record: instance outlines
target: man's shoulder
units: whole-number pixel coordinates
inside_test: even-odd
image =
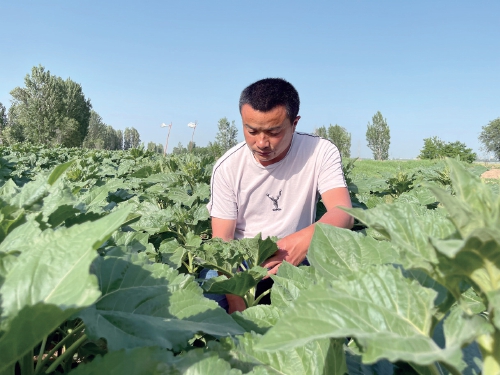
[[[314,134],[299,132],[295,132],[295,136],[297,137],[297,143],[300,148],[307,148],[311,150],[316,150],[318,151],[322,149],[335,148],[336,150],[336,146],[329,140]]]
[[[240,162],[244,159],[244,155],[246,147],[246,143],[244,141],[234,146],[224,153],[215,163],[214,168],[217,168],[223,165],[225,166]]]

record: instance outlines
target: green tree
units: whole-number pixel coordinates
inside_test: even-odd
[[[473,152],[471,148],[467,148],[465,144],[458,141],[454,142],[445,142],[437,137],[433,137],[424,139],[424,146],[420,152],[419,159],[436,159],[448,157],[453,158],[459,157],[463,161],[471,163],[476,159],[477,155]]]
[[[147,150],[150,151],[151,151],[162,154],[164,151],[163,145],[159,143],[158,144],[151,141],[149,143],[148,141]]]
[[[140,136],[138,132],[134,127],[130,128],[127,127],[124,132],[123,135],[123,150],[127,150],[131,148],[137,148],[139,147],[141,142],[140,140]]]
[[[379,110],[372,118],[372,124],[368,123],[366,137],[368,143],[368,147],[372,150],[373,154],[375,160],[387,160],[390,143],[390,130],[386,121]]]
[[[351,134],[347,132],[347,130],[337,124],[333,126],[330,124],[328,128],[328,138],[331,142],[335,144],[339,150],[342,157],[345,158],[350,158],[351,140]]]
[[[96,112],[92,109],[89,123],[89,127],[87,135],[84,140],[83,147],[93,149],[104,149],[106,144],[107,126],[103,121],[101,116]]]
[[[424,139],[424,147],[422,148],[418,157],[420,159],[437,159],[442,157],[442,150],[444,146],[444,142],[436,136],[434,137]]]
[[[4,105],[0,102],[0,144],[3,144],[3,132],[5,128],[7,125],[7,111]]]
[[[316,128],[314,131],[314,134],[323,138],[328,139],[328,135],[327,130],[325,126],[321,126],[323,127]]]
[[[122,130],[115,130],[117,144],[116,145],[116,150],[123,150],[123,145],[124,141],[123,132]]]
[[[237,144],[237,137],[238,131],[234,121],[230,124],[226,117],[224,117],[219,120],[218,125],[218,131],[215,142],[222,148],[223,152],[228,150]]]
[[[69,78],[65,80],[52,74],[42,66],[32,68],[31,75],[27,74],[24,80],[25,87],[16,87],[11,92],[12,104],[9,110],[9,125],[13,127],[9,134],[14,141],[27,141],[49,145],[59,144],[69,147],[81,146],[87,134],[89,125],[91,106],[90,100],[85,98],[80,84],[76,83]]]
[[[175,154],[181,154],[186,153],[188,152],[187,148],[184,147],[180,141],[177,146],[173,148],[172,153]]]
[[[500,117],[496,119],[491,121],[487,125],[483,126],[479,137],[479,141],[483,144],[483,149],[488,152],[493,152],[495,159],[500,160]]]
[[[472,150],[473,149],[467,147],[464,143],[457,141],[455,142],[450,142],[445,144],[443,148],[442,153],[443,157],[447,157],[454,158],[459,157],[461,161],[465,161],[466,162],[471,163],[476,160],[477,156]]]

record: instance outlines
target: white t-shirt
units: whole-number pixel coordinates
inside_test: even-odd
[[[212,217],[224,219],[236,219],[235,239],[255,237],[260,231],[263,238],[274,236],[281,238],[307,227],[314,222],[317,202],[320,195],[331,189],[346,186],[341,164],[341,156],[336,146],[328,140],[313,135],[295,132],[292,140],[292,144],[286,156],[280,161],[265,167],[255,160],[251,151],[244,141],[229,150],[218,160],[213,169],[211,181],[211,197],[207,207]]]

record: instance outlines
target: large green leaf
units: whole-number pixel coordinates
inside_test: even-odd
[[[244,335],[231,338],[222,339],[220,344],[216,344],[208,347],[217,350],[220,356],[230,363],[232,367],[240,369],[244,374],[259,367],[263,367],[270,374],[309,375],[338,374],[344,374],[347,370],[344,354],[343,345],[344,339],[338,340],[321,339],[312,341],[300,346],[292,348],[282,348],[272,353],[260,350],[257,350],[256,346],[261,336],[253,333],[245,333]]]
[[[156,345],[164,348],[181,350],[197,332],[202,332],[218,337],[242,333],[243,329],[235,323],[231,317],[213,301],[203,297],[201,289],[191,276],[181,275],[175,270],[163,264],[145,264],[142,259],[135,262],[123,258],[108,257],[95,263],[93,269],[98,276],[103,296],[91,307],[78,314],[85,322],[88,336],[94,339],[105,338],[110,350]]]
[[[316,224],[315,231],[308,252],[308,259],[312,265],[320,275],[331,280],[344,276],[354,275],[361,270],[366,269],[375,264],[399,263],[399,255],[389,241],[378,241],[370,237],[351,231],[324,224]]]
[[[237,295],[241,297],[244,297],[248,291],[256,286],[267,274],[267,269],[257,266],[249,270],[235,273],[232,277],[228,278],[224,275],[209,279],[203,283],[203,288],[207,293],[226,294],[230,294]]]
[[[494,194],[489,186],[483,182],[477,177],[468,172],[461,164],[454,160],[448,158],[447,163],[450,169],[450,176],[456,196],[452,196],[446,191],[435,186],[429,186],[429,187],[445,207],[450,214],[451,219],[465,239],[474,229],[483,228],[490,228],[497,231],[500,226],[500,195]]]
[[[391,240],[393,244],[401,250],[402,262],[405,268],[422,268],[431,273],[433,269],[433,265],[439,263],[434,249],[429,242],[429,238],[432,237],[441,239],[450,237],[454,234],[455,228],[449,220],[433,210],[428,210],[408,204],[392,204],[390,205],[381,205],[369,210],[351,209],[346,209],[346,211],[373,229],[379,232]]]
[[[71,371],[71,375],[92,375],[96,374],[117,375],[129,374],[138,375],[171,375],[176,370],[168,363],[173,362],[173,354],[165,349],[154,347],[145,347],[143,348],[137,348],[129,350],[121,350],[109,353],[104,356],[97,356],[92,362],[85,364],[80,364],[75,370]]]
[[[277,307],[270,305],[258,305],[246,309],[242,312],[236,312],[232,314],[233,319],[248,332],[253,331],[256,333],[263,334],[268,331],[268,329],[275,325],[278,320],[283,316],[283,310]]]
[[[389,266],[377,266],[370,273],[360,272],[358,279],[333,282],[331,287],[320,285],[311,287],[307,292],[300,295],[295,304],[276,325],[267,333],[259,344],[259,348],[271,350],[279,350],[303,345],[310,340],[328,337],[340,338],[345,337],[354,337],[362,348],[363,362],[372,363],[385,357],[392,362],[402,360],[421,365],[429,365],[436,361],[441,361],[458,370],[462,369],[461,352],[462,341],[467,341],[471,336],[459,337],[444,349],[439,348],[431,338],[431,332],[434,304],[436,292],[422,287],[416,282],[405,279],[399,270]],[[468,329],[474,331],[473,327],[467,325]]]
[[[0,371],[16,361],[74,313],[93,303],[100,296],[96,277],[89,274],[90,263],[97,257],[96,249],[119,227],[128,215],[128,210],[120,210],[95,222],[90,222],[68,228],[62,228],[56,231],[49,229],[35,236],[27,236],[27,242],[20,246],[21,251],[18,257],[10,263],[0,292],[2,312],[0,323]],[[16,237],[25,228],[19,227],[17,233],[10,233]],[[33,228],[32,223],[28,221],[25,225]],[[12,241],[10,245],[11,251],[16,241]],[[6,240],[11,241],[8,236]]]
[[[296,267],[287,262],[283,262],[278,271],[278,275],[271,276],[274,282],[271,293],[271,297],[272,305],[281,309],[287,309],[298,297],[302,290],[306,290],[315,283],[316,278],[309,272],[305,269],[313,269],[308,267]]]
[[[465,278],[469,279],[479,287],[481,292],[485,293],[500,289],[500,235],[497,229],[482,228],[476,229],[464,240],[433,240],[432,243],[437,251],[444,255],[441,260],[439,265],[439,269],[443,277],[446,281],[446,286],[458,293],[461,281]]]

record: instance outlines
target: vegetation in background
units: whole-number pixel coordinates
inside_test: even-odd
[[[130,128],[126,127],[123,133],[123,150],[127,150],[131,148],[137,148],[140,146],[141,142],[139,133],[134,127]]]
[[[330,123],[328,130],[325,126],[315,129],[314,133],[321,137],[329,140],[336,145],[340,152],[342,158],[350,158],[351,140],[351,134],[344,128],[336,124],[333,127]]]
[[[9,110],[8,125],[3,134],[5,141],[10,143],[26,141],[46,145],[62,145],[68,147],[77,147],[81,146],[87,134],[89,125],[91,105],[90,100],[85,98],[80,84],[68,79],[64,80],[52,74],[42,66],[32,68],[31,75],[27,74],[24,80],[26,87],[16,87],[11,92],[12,104]]]
[[[234,146],[238,143],[237,140],[238,130],[235,124],[234,120],[230,123],[225,116],[219,120],[218,125],[218,132],[217,132],[214,144],[219,147],[221,155]]]
[[[424,146],[420,152],[418,158],[423,159],[442,159],[447,157],[452,158],[459,157],[463,161],[471,163],[476,160],[477,156],[472,150],[471,148],[467,148],[465,144],[458,141],[454,142],[445,142],[437,137],[432,137],[424,139]]]
[[[309,252],[310,266],[294,267],[284,263],[275,277],[269,305],[256,304],[255,283],[266,274],[257,265],[274,250],[274,241],[253,239],[228,243],[210,239],[210,224],[206,206],[214,157],[189,153],[167,156],[141,149],[119,151],[49,148],[19,144],[0,150],[0,295],[2,303],[0,326],[0,373],[13,374],[16,362],[22,374],[155,373],[306,374],[455,374],[495,374],[498,368],[498,277],[500,270],[495,257],[500,251],[497,233],[500,202],[497,185],[484,184],[476,177],[486,169],[481,165],[439,161],[386,162],[345,160],[350,193],[356,201],[356,231],[318,225]],[[218,293],[230,292],[244,296],[249,308],[242,313],[226,314],[216,303],[203,297],[202,290]],[[201,267],[213,268],[223,275],[211,281],[199,280]]]
[[[83,143],[83,147],[93,149],[119,150],[123,150],[123,132],[120,130],[116,130],[111,126],[104,123],[100,115],[92,109],[89,123],[89,127],[87,135]]]
[[[389,156],[390,136],[390,130],[387,124],[386,118],[385,120],[382,115],[379,110],[372,118],[372,123],[369,122],[367,126],[366,139],[367,139],[368,147],[372,150],[374,159],[377,160],[387,160]]]
[[[489,122],[488,125],[483,126],[482,130],[479,137],[480,142],[483,143],[485,151],[493,153],[496,160],[500,160],[500,117],[496,119]]]

